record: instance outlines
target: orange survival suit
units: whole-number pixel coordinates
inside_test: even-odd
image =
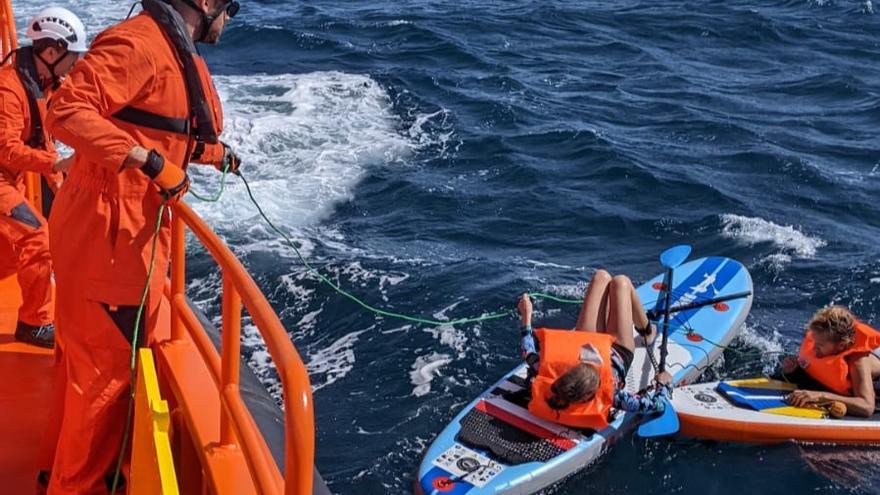
[[[46,220],[31,207],[25,198],[25,171],[32,171],[52,177],[57,155],[53,141],[48,136],[43,127],[46,105],[34,60],[32,47],[24,47],[15,54],[13,62],[0,68],[0,246],[0,278],[17,272],[24,302],[19,310],[19,321],[34,326],[50,324],[54,321],[51,280],[52,269]]]
[[[848,349],[836,354],[820,357],[816,356],[814,348],[814,341],[811,330],[806,332],[798,357],[798,362],[807,374],[830,390],[840,395],[852,395],[852,381],[849,370],[851,359],[867,354],[880,347],[880,332],[859,321],[855,321],[854,325],[855,335],[855,341]]]
[[[135,318],[147,278],[153,237],[162,197],[148,177],[139,169],[121,169],[128,152],[136,145],[155,150],[167,160],[185,167],[191,161],[217,165],[223,158],[223,145],[217,140],[222,128],[222,109],[206,66],[197,53],[180,16],[170,5],[158,0],[143,0],[143,13],[105,30],[94,41],[86,57],[77,64],[52,99],[46,123],[52,134],[75,149],[75,162],[50,214],[50,247],[55,264],[57,289],[56,330],[65,345],[64,359],[68,375],[63,420],[49,487],[49,494],[106,494],[103,477],[115,467],[126,417],[130,351]],[[170,220],[165,214],[158,237],[156,257],[145,309],[145,321],[137,345],[150,345],[167,337],[156,332],[156,320],[167,272],[170,238]]]
[[[611,364],[611,349],[615,339],[606,333],[545,329],[535,330],[540,352],[539,372],[532,382],[531,399],[527,409],[536,416],[551,421],[573,427],[599,430],[608,426],[608,418],[613,404],[614,386]],[[600,378],[599,387],[594,397],[587,402],[572,404],[561,410],[556,410],[547,405],[547,398],[553,395],[551,388],[556,379],[568,372],[572,367],[581,363],[581,349],[589,345],[600,354],[602,365],[596,365]]]

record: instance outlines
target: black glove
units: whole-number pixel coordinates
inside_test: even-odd
[[[151,150],[146,161],[139,169],[152,180],[157,185],[165,200],[173,203],[179,201],[185,194],[189,187],[189,178],[185,171],[180,167],[170,162],[166,162],[165,158],[154,150]]]

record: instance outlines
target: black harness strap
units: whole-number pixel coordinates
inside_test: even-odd
[[[30,117],[30,128],[28,133],[28,137],[25,143],[32,148],[44,148],[46,143],[44,129],[39,107],[38,100],[45,98],[42,89],[38,82],[39,78],[34,59],[33,47],[25,47],[18,50],[14,60],[15,68],[24,87],[28,102]]]
[[[129,106],[120,110],[113,115],[113,118],[139,126],[183,135],[190,136],[192,131],[190,123],[188,119],[180,118],[173,118],[156,114]]]
[[[30,118],[30,127],[25,144],[31,148],[40,149],[46,149],[46,137],[38,101],[44,98],[44,93],[39,83],[39,78],[34,58],[33,47],[28,46],[17,50],[14,62],[16,71],[21,81],[27,96]],[[42,205],[42,214],[48,218],[54,200],[55,194],[44,177],[40,177]],[[35,227],[39,228],[39,222]]]

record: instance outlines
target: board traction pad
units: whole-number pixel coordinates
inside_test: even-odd
[[[498,461],[513,465],[529,462],[546,462],[565,452],[571,447],[567,439],[542,437],[526,430],[520,425],[512,424],[509,419],[516,416],[493,413],[493,409],[484,407],[474,407],[460,420],[460,430],[456,437],[457,441],[472,448],[490,451]],[[512,375],[507,381],[508,390],[497,388],[491,392],[494,397],[520,408],[527,409],[529,398],[528,382],[520,376]],[[594,431],[580,430],[583,435],[591,435]]]

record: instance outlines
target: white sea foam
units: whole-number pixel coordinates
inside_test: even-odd
[[[573,284],[549,284],[541,287],[541,292],[547,293],[560,298],[575,300],[582,300],[588,284],[587,280]]]
[[[556,268],[568,270],[572,270],[575,268],[568,265],[564,265],[551,262],[541,261],[529,259],[523,260],[528,264],[538,268]]]
[[[732,214],[722,214],[720,218],[722,227],[721,235],[747,245],[752,245],[760,243],[771,243],[778,251],[769,255],[766,261],[780,266],[789,262],[792,257],[805,258],[814,258],[818,249],[826,245],[825,241],[819,237],[814,237],[804,233],[793,226],[785,226],[757,217],[749,217]]]
[[[282,282],[287,291],[293,296],[292,300],[303,305],[305,308],[315,291],[315,289],[305,287],[299,283],[307,274],[303,272],[295,274],[290,274],[282,276]]]
[[[394,20],[377,23],[378,26],[382,26],[391,27],[403,25],[409,25],[413,24],[412,21],[401,19],[396,19]]]
[[[386,335],[395,333],[406,332],[410,331],[413,327],[413,325],[407,324],[399,327],[389,329],[385,329],[380,331],[381,334]]]
[[[449,148],[449,144],[452,140],[454,133],[449,121],[449,112],[445,109],[441,109],[431,113],[416,113],[410,112],[412,122],[407,132],[410,139],[420,148],[425,148],[433,146],[437,146],[440,156],[445,155]],[[432,125],[436,125],[442,130],[438,132],[433,132],[430,130]],[[456,149],[461,144],[460,142],[456,145]]]
[[[763,373],[768,374],[772,373],[776,367],[779,360],[783,353],[783,336],[776,330],[766,330],[760,332],[749,324],[745,323],[741,332],[737,338],[739,342],[750,348],[755,349],[760,353],[760,361]]]
[[[306,367],[309,373],[314,393],[344,377],[354,368],[355,360],[354,346],[360,335],[370,329],[349,333],[337,339],[325,347],[313,352],[308,352]],[[272,396],[277,400],[281,401],[281,386],[276,374],[276,367],[265,347],[261,336],[254,324],[244,325],[242,331],[242,344],[252,350],[248,360],[249,365]],[[314,320],[322,310],[317,310],[302,317],[296,325],[298,327],[314,325]]]
[[[759,261],[766,265],[771,272],[779,273],[790,263],[792,259],[791,255],[780,253],[776,253],[765,256]]]
[[[302,316],[298,322],[294,324],[294,328],[302,329],[308,331],[314,330],[317,318],[322,312],[324,308],[319,308],[319,309],[309,312]]]
[[[440,374],[440,368],[452,362],[452,358],[449,355],[435,352],[429,354],[417,357],[411,368],[410,377],[411,382],[414,387],[412,394],[417,397],[420,397],[430,393],[432,380]]]
[[[313,391],[317,391],[324,387],[329,385],[346,376],[354,367],[355,359],[354,346],[358,339],[366,330],[362,330],[348,333],[336,340],[328,346],[315,352],[309,352],[307,366],[311,380]]]
[[[277,377],[276,367],[269,354],[266,348],[261,335],[255,325],[251,324],[242,325],[242,337],[241,342],[244,347],[253,350],[248,358],[248,364],[258,378],[266,388],[269,393],[275,400],[280,402],[282,398],[281,384]]]
[[[305,74],[218,76],[215,81],[224,104],[225,120],[224,140],[233,146],[243,159],[245,173],[251,183],[257,198],[270,218],[283,228],[294,228],[313,224],[325,218],[335,205],[350,198],[354,187],[363,176],[367,166],[400,162],[409,156],[415,145],[397,131],[401,124],[392,110],[390,98],[383,88],[367,76],[334,72],[318,72]],[[214,228],[234,230],[254,223],[256,215],[239,180],[231,178],[222,202],[215,204],[193,203]],[[217,173],[209,169],[196,169],[193,173],[194,189],[202,190],[216,186]]]
[[[456,357],[460,359],[465,357],[465,352],[467,348],[468,336],[463,330],[458,329],[451,325],[442,325],[434,327],[426,327],[423,331],[429,333],[443,345],[447,346],[456,351]],[[478,336],[479,330],[474,331],[473,327],[468,331]]]

